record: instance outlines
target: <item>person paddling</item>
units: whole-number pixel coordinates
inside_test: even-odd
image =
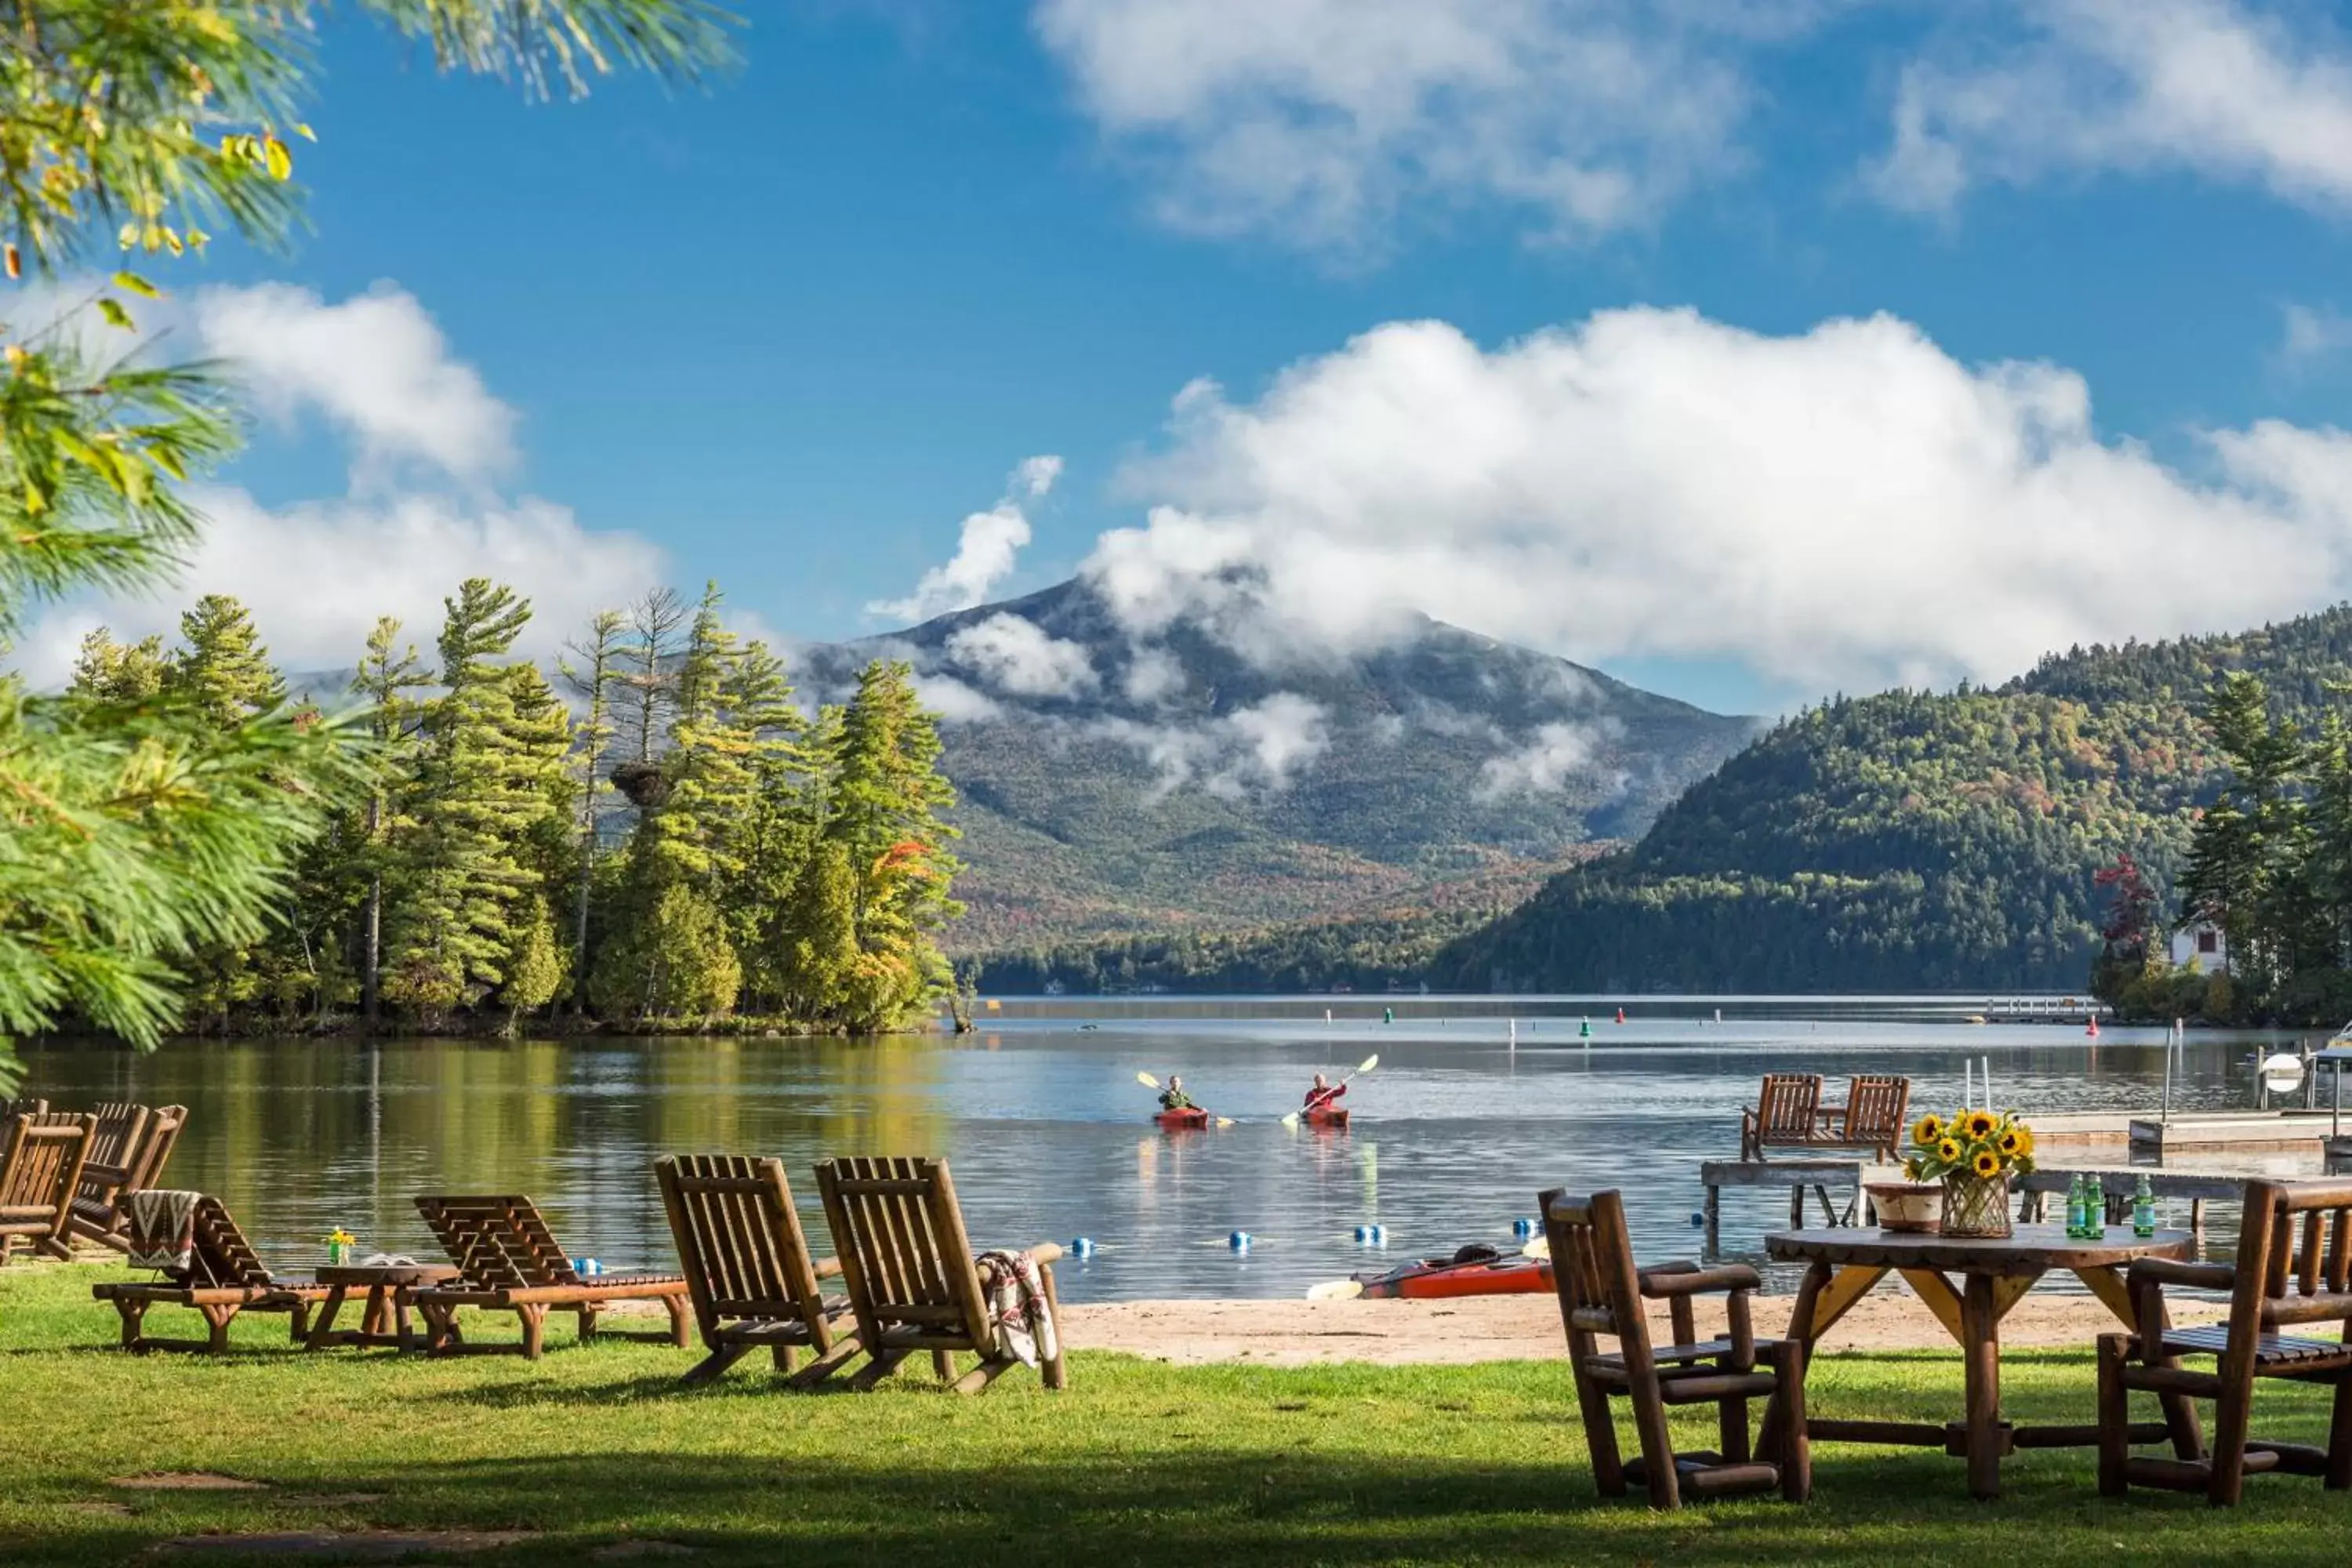
[[[1196,1109],[1193,1102],[1183,1089],[1181,1077],[1171,1075],[1166,1087],[1160,1096],[1160,1104],[1163,1110],[1172,1111]]]
[[[1305,1096],[1303,1110],[1309,1113],[1331,1109],[1347,1091],[1348,1085],[1344,1082],[1335,1085],[1329,1084],[1325,1074],[1319,1072],[1315,1075],[1313,1086]]]

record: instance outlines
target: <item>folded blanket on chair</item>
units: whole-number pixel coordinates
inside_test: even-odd
[[[1057,1356],[1056,1330],[1037,1263],[1027,1254],[993,1251],[981,1254],[975,1260],[986,1294],[988,1307],[1003,1345],[1027,1366],[1034,1367]]]
[[[161,1269],[174,1274],[185,1273],[191,1266],[194,1248],[194,1220],[200,1194],[193,1191],[152,1190],[138,1191],[127,1195],[126,1237],[130,1267]]]

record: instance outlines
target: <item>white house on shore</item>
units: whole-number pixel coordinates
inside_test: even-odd
[[[2199,973],[2221,972],[2229,969],[2226,938],[2220,927],[2200,920],[2174,931],[2170,938],[2169,956],[2173,966]]]

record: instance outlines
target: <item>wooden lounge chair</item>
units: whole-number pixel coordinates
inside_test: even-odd
[[[959,1394],[976,1394],[1020,1362],[990,1310],[987,1291],[971,1248],[946,1161],[906,1158],[839,1158],[816,1166],[819,1188],[867,1362],[852,1379],[853,1387],[870,1389],[916,1350],[930,1351],[935,1373]],[[1056,1316],[1055,1342],[1040,1368],[1045,1388],[1066,1389],[1068,1378],[1058,1330],[1058,1304],[1051,1266],[1063,1250],[1050,1242],[1026,1249],[1026,1258],[1037,1267],[1047,1311]],[[980,1365],[958,1378],[953,1357],[961,1352],[977,1354]]]
[[[1575,1198],[1556,1188],[1539,1195],[1576,1387],[1597,1488],[1604,1497],[1624,1496],[1630,1484],[1645,1486],[1653,1508],[1676,1510],[1685,1490],[1702,1497],[1778,1489],[1787,1500],[1803,1502],[1811,1493],[1811,1466],[1804,1405],[1805,1348],[1798,1342],[1757,1342],[1753,1337],[1748,1296],[1762,1283],[1755,1270],[1743,1265],[1705,1268],[1682,1261],[1643,1270],[1633,1261],[1620,1194],[1612,1190]],[[1667,1407],[1699,1403],[1717,1405],[1721,1451],[1676,1455],[1669,1435]],[[1691,1297],[1727,1294],[1727,1337],[1697,1342]],[[1642,1456],[1621,1463],[1611,1399],[1625,1398],[1632,1406]],[[1777,1452],[1751,1457],[1748,1405],[1759,1395],[1769,1399],[1765,1427]],[[1654,1347],[1644,1303],[1658,1299],[1667,1301],[1675,1343]],[[1617,1352],[1602,1352],[1596,1342],[1603,1335],[1616,1338]]]
[[[414,1201],[420,1214],[462,1276],[456,1282],[416,1290],[413,1300],[427,1324],[430,1348],[440,1354],[464,1350],[501,1352],[518,1349],[529,1359],[540,1359],[545,1318],[551,1307],[574,1311],[582,1341],[596,1337],[598,1313],[615,1300],[658,1299],[669,1315],[667,1339],[680,1348],[688,1346],[688,1280],[680,1274],[636,1272],[582,1277],[576,1270],[529,1196],[495,1194],[465,1196],[417,1196]],[[466,1345],[455,1314],[465,1307],[515,1311],[523,1331],[520,1345]]]
[[[753,1349],[770,1348],[777,1372],[791,1374],[793,1386],[813,1386],[839,1368],[858,1346],[845,1301],[826,1302],[820,1295],[819,1279],[842,1273],[835,1258],[812,1260],[781,1159],[702,1154],[663,1158],[655,1168],[707,1357],[683,1375],[688,1384],[710,1381]],[[816,1352],[812,1365],[795,1373],[796,1353],[804,1347]]]
[[[1893,1163],[1904,1142],[1910,1086],[1907,1077],[1859,1074],[1851,1079],[1846,1104],[1817,1109],[1814,1136],[1815,1146],[1868,1151],[1883,1163]]]
[[[1763,1079],[1757,1107],[1742,1110],[1741,1161],[1762,1162],[1768,1147],[1813,1148],[1822,1080],[1816,1075],[1768,1074]]]
[[[5,1150],[0,1150],[0,1266],[5,1266],[18,1240],[30,1241],[35,1250],[59,1260],[70,1260],[69,1224],[72,1201],[97,1125],[93,1117],[20,1114],[8,1124]]]
[[[160,1185],[162,1174],[186,1121],[186,1109],[176,1105],[154,1110],[134,1107],[99,1108],[101,1118],[110,1108],[135,1111],[138,1117],[127,1138],[110,1149],[103,1135],[86,1165],[73,1205],[71,1226],[76,1236],[118,1250],[127,1250],[125,1202],[133,1193]]]
[[[2138,1331],[2099,1338],[2100,1490],[2120,1497],[2132,1484],[2204,1493],[2218,1507],[2236,1504],[2246,1475],[2269,1471],[2321,1477],[2327,1489],[2352,1489],[2352,1181],[2294,1183],[2250,1182],[2245,1192],[2238,1252],[2231,1264],[2197,1264],[2143,1258],[2131,1264],[2126,1281]],[[2253,1389],[2263,1378],[2333,1386],[2330,1439],[2325,1449],[2250,1436]],[[2130,1451],[2128,1394],[2136,1390],[2214,1400],[2214,1437],[2209,1453],[2191,1413],[2175,1421],[2173,1458],[2135,1457]],[[2231,1313],[2223,1324],[2187,1329],[2168,1327],[2163,1287],[2174,1285],[2230,1291]],[[2210,1373],[2183,1367],[2183,1358],[2210,1356],[2215,1363]],[[2301,1325],[2335,1327],[2329,1339],[2290,1332]]]
[[[194,1243],[186,1270],[167,1271],[161,1280],[114,1280],[92,1285],[93,1298],[112,1302],[121,1319],[121,1347],[130,1351],[168,1350],[218,1353],[228,1349],[229,1323],[243,1311],[290,1313],[292,1339],[299,1342],[307,1335],[310,1308],[328,1294],[328,1288],[311,1282],[274,1279],[224,1205],[207,1194],[196,1200],[194,1216]],[[154,1339],[143,1334],[143,1314],[155,1305],[177,1306],[200,1312],[209,1330],[205,1342]]]

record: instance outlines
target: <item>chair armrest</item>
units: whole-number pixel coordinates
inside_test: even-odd
[[[816,1259],[813,1266],[814,1276],[820,1279],[836,1277],[842,1274],[842,1267],[837,1257],[830,1257]]]
[[[1841,1106],[1825,1106],[1815,1108],[1814,1120],[1816,1127],[1836,1130],[1843,1130],[1847,1121],[1849,1107]]]
[[[1035,1245],[1026,1249],[1026,1254],[1032,1261],[1041,1267],[1048,1266],[1065,1257],[1065,1249],[1060,1244],[1049,1242]]]
[[[2158,1258],[2140,1258],[2128,1265],[2127,1282],[2136,1285],[2145,1282],[2159,1285],[2169,1284],[2223,1290],[2234,1289],[2236,1270],[2234,1264],[2189,1263]]]
[[[1740,1264],[1706,1268],[1638,1271],[1637,1277],[1640,1291],[1643,1297],[1653,1300],[1728,1290],[1750,1290],[1761,1289],[1761,1279],[1753,1268]]]

